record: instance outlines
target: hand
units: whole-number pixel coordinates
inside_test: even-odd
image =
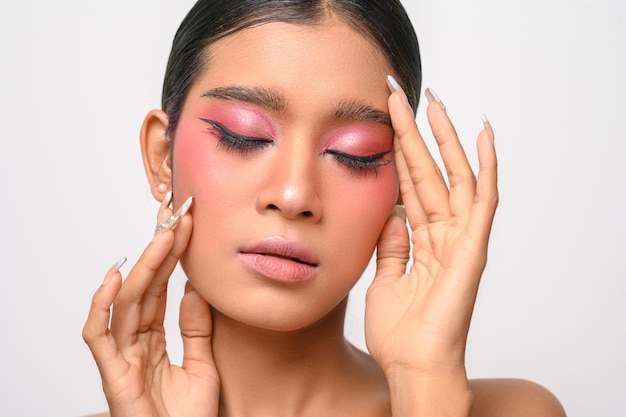
[[[158,219],[161,225],[165,225],[148,246],[123,283],[116,264],[106,275],[104,282],[94,295],[89,315],[83,330],[83,337],[91,350],[101,374],[104,390],[112,416],[177,416],[217,416],[219,392],[219,378],[213,359],[211,348],[212,327],[209,306],[188,283],[180,308],[180,327],[183,340],[184,355],[181,367],[171,365],[165,347],[165,334],[163,325],[166,303],[167,282],[190,238],[192,226],[191,215],[185,214],[188,203],[180,211],[176,230],[176,219],[168,207],[171,194],[164,201],[159,210]]]
[[[366,301],[366,340],[369,351],[386,374],[398,369],[407,370],[424,376],[454,375],[466,380],[464,359],[466,340],[480,279],[486,263],[488,239],[498,199],[496,170],[497,166],[492,130],[485,118],[485,129],[480,132],[477,142],[480,169],[476,180],[454,129],[441,102],[427,90],[430,103],[427,110],[428,120],[441,154],[450,184],[449,189],[441,173],[423,141],[403,92],[399,90],[390,95],[389,106],[395,133],[395,154],[401,194],[412,233],[412,264],[405,274],[410,249],[405,221],[397,216],[390,217],[379,239],[376,277],[368,291]]]

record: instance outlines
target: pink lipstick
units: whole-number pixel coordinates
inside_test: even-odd
[[[306,247],[302,244],[296,241],[288,241],[281,237],[272,237],[252,243],[246,246],[239,252],[239,256],[247,267],[256,273],[269,279],[284,282],[302,282],[310,280],[317,274],[319,267],[319,262],[313,253]]]

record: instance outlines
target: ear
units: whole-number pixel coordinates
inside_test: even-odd
[[[171,144],[169,139],[166,134],[167,128],[169,121],[167,114],[161,110],[152,110],[146,116],[143,123],[140,135],[141,148],[144,166],[148,180],[150,184],[152,194],[157,201],[162,201],[167,191],[171,190],[172,179],[171,164]]]

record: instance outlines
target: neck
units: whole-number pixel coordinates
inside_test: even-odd
[[[343,336],[343,329],[346,304],[345,300],[320,321],[306,328],[289,332],[277,332],[254,328],[233,320],[214,310],[213,315],[213,352],[221,381],[221,394],[220,415],[232,417],[253,415],[257,416],[270,415],[315,415],[319,410],[332,409],[332,405],[346,400],[354,390],[354,381],[364,377],[371,379],[372,371],[378,375],[369,357],[350,345]]]

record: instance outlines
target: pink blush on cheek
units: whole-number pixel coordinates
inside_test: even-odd
[[[331,200],[350,208],[350,218],[356,218],[364,226],[376,228],[377,227],[382,227],[394,205],[396,204],[398,196],[398,181],[394,163],[378,168],[378,175],[371,175],[359,178],[341,185],[335,189],[335,196],[340,196]]]
[[[203,122],[188,119],[180,122],[177,130],[174,148],[173,157],[174,193],[181,198],[192,194],[196,200],[200,200],[211,195],[214,191],[227,183],[230,176],[230,167],[224,162],[224,158],[220,158],[216,149],[216,138],[212,137]]]
[[[398,193],[398,183],[394,165],[391,164],[380,169],[377,180],[368,185],[370,206],[375,206],[379,203],[384,211],[390,210],[397,201]],[[382,172],[384,170],[387,172]]]

